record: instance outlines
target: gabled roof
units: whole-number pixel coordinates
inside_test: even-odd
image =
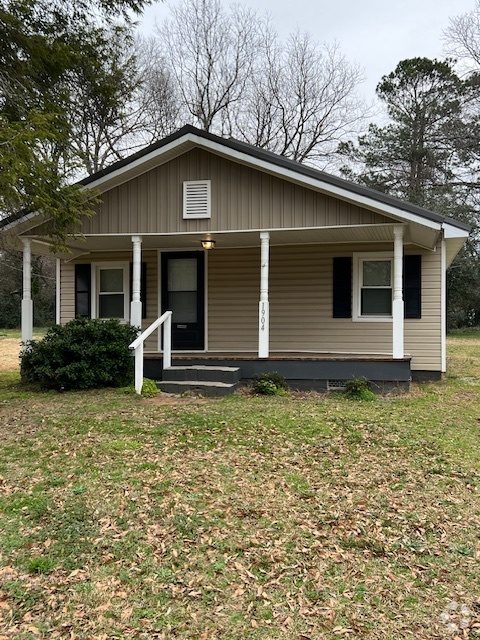
[[[226,139],[211,133],[186,125],[174,133],[128,157],[79,181],[79,184],[104,192],[135,177],[196,147],[200,147],[227,158],[278,176],[304,186],[376,211],[402,221],[409,221],[438,231],[443,228],[446,238],[457,239],[458,249],[470,231],[469,225],[346,180],[244,142],[233,139]],[[0,221],[0,229],[10,228],[28,219],[36,217],[36,212],[20,212]]]
[[[271,170],[291,179],[296,176],[299,182],[308,181],[311,187],[315,181],[317,187],[321,185],[332,195],[351,194],[352,198],[365,206],[369,201],[378,203],[381,208],[394,209],[401,218],[402,211],[406,214],[439,224],[445,224],[467,232],[471,229],[470,225],[374,190],[341,178],[247,143],[234,139],[227,139],[194,127],[190,125],[186,125],[174,133],[128,157],[119,161],[79,182],[84,185],[98,188],[103,191],[129,179],[146,171],[158,163],[162,155],[164,162],[194,146],[204,146],[232,158]]]

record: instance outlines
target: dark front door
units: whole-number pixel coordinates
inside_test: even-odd
[[[205,313],[204,300],[204,252],[176,252],[174,253],[162,253],[162,311],[172,310],[172,350],[204,350]]]

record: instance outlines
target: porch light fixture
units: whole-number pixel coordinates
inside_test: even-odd
[[[204,249],[207,250],[213,249],[215,247],[216,241],[209,239],[203,239],[202,241],[201,239],[201,244]]]

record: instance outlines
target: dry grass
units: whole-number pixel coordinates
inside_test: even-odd
[[[369,403],[312,394],[273,398],[235,397],[218,401],[192,401],[186,406],[163,406],[112,391],[60,394],[33,394],[15,386],[6,375],[0,393],[0,582],[0,639],[61,638],[89,639],[146,638],[331,640],[335,638],[370,638],[374,640],[480,638],[480,502],[479,389],[480,355],[476,344],[459,337],[451,354],[452,378],[441,384],[416,386],[408,396],[378,399]]]
[[[19,358],[20,344],[21,342],[19,338],[9,338],[0,336],[0,371],[10,371],[19,370]]]

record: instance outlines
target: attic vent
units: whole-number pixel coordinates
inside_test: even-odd
[[[183,184],[183,219],[198,218],[211,218],[210,203],[210,180],[202,180],[200,181],[185,181]]]

